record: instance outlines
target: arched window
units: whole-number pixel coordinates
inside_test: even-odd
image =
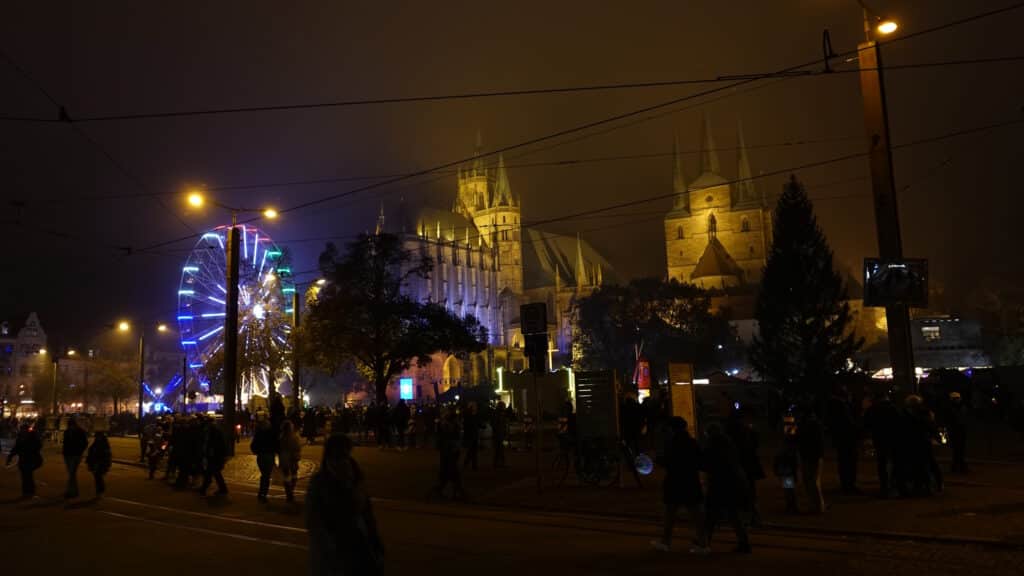
[[[748,218],[747,217],[743,217],[741,221],[741,231],[744,232],[750,232],[750,223]]]
[[[684,237],[684,233],[683,228],[681,225],[677,227],[677,239],[683,239]]]
[[[710,214],[708,220],[708,231],[709,235],[714,236],[717,234],[717,220],[714,214]]]

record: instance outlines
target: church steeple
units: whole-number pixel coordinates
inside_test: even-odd
[[[736,197],[738,203],[752,203],[758,200],[751,171],[748,151],[745,143],[745,139],[741,121],[737,118],[738,158],[738,166],[737,170],[738,182],[735,188],[737,191]]]
[[[475,175],[482,175],[486,174],[486,168],[482,154],[482,135],[480,129],[478,128],[476,136],[476,140],[474,152],[473,171]]]
[[[687,189],[687,184],[678,143],[678,136],[676,135],[673,140],[673,192],[676,194],[674,208],[678,210],[690,211],[689,196]]]
[[[375,234],[378,235],[382,234],[384,230],[385,219],[383,201],[380,204],[379,212],[376,225]]]
[[[575,271],[577,292],[587,284],[587,280],[585,266],[585,262],[583,256],[582,241],[578,232],[577,235],[576,256]]]
[[[720,174],[720,166],[716,148],[710,126],[710,121],[707,112],[705,112],[702,121],[702,138],[701,161],[701,167],[702,173],[707,173]]]
[[[511,206],[515,205],[515,201],[513,197],[508,179],[505,165],[503,155],[499,154],[494,201],[494,206]]]

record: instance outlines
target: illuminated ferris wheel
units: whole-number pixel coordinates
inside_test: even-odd
[[[238,225],[240,240],[239,293],[239,388],[243,404],[255,395],[265,397],[269,394],[271,377],[277,382],[290,378],[290,370],[285,368],[273,375],[255,359],[270,353],[288,351],[292,297],[296,289],[291,280],[291,270],[282,263],[282,251],[267,234],[252,225]],[[226,312],[226,247],[228,226],[222,226],[202,235],[183,266],[179,287],[177,319],[181,341],[190,371],[196,374],[204,390],[209,391],[210,380],[221,380],[223,368],[223,335]]]

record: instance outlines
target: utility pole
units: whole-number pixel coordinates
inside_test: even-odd
[[[138,389],[138,434],[140,446],[140,461],[143,461],[145,456],[145,442],[143,432],[144,428],[143,424],[144,378],[145,340],[144,331],[140,331],[139,344],[138,376],[139,380]]]
[[[869,153],[877,239],[880,258],[884,261],[897,261],[903,259],[903,255],[894,178],[880,46],[872,36],[872,27],[868,12],[864,12],[864,26],[867,40],[858,46],[861,90],[866,130],[869,142]],[[886,305],[886,313],[890,358],[894,385],[902,389],[917,392],[908,307],[904,302]]]
[[[302,405],[301,383],[300,375],[301,373],[300,354],[300,344],[297,331],[300,323],[300,300],[297,288],[292,295],[292,358],[293,362],[292,373],[292,391],[294,405],[298,411]]]
[[[187,386],[188,382],[187,367],[187,356],[183,356],[182,361],[182,412],[183,414],[187,412],[187,392],[188,394]]]
[[[227,454],[233,457],[235,448],[236,391],[238,387],[237,357],[238,351],[238,319],[240,239],[236,224],[236,214],[232,212],[232,224],[228,231],[227,248],[226,309],[224,334],[223,399],[222,403],[224,435],[227,447]]]
[[[57,392],[58,364],[56,357],[53,362],[53,370],[52,393],[52,413],[55,417],[58,411]]]

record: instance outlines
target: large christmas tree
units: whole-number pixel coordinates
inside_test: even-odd
[[[823,233],[817,223],[812,204],[795,176],[790,177],[777,204],[774,221],[772,246],[765,269],[755,312],[760,331],[751,348],[751,362],[766,380],[780,386],[787,395],[820,398],[828,394],[837,373],[845,369],[848,360],[862,344],[850,329],[852,320],[843,279],[833,267],[833,254]]]

